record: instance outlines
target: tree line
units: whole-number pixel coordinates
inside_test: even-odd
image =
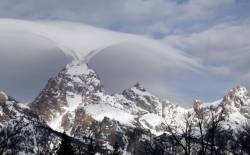
[[[134,145],[135,151],[131,154],[138,155],[172,155],[176,154],[185,155],[228,155],[226,154],[241,155],[250,154],[250,122],[246,122],[236,131],[222,125],[225,119],[225,112],[223,109],[216,113],[212,110],[206,112],[198,110],[193,113],[188,113],[184,118],[184,127],[179,129],[173,128],[173,125],[167,121],[164,125],[166,133],[158,137],[152,136],[151,140],[140,141],[139,145]],[[38,121],[27,121],[27,118],[22,117],[20,119],[11,121],[10,126],[2,127],[0,131],[0,154],[17,154],[20,150],[36,154],[54,154],[63,155],[68,154],[72,155],[76,154],[89,155],[94,155],[97,153],[105,155],[121,155],[123,152],[122,147],[115,143],[112,150],[106,149],[99,145],[95,138],[83,136],[80,140],[69,136],[65,133],[58,132],[43,124]],[[36,129],[32,130],[23,130],[29,127],[31,124]],[[40,140],[34,140],[33,135],[40,135]],[[33,149],[35,145],[37,149]],[[28,146],[34,146],[29,148]]]

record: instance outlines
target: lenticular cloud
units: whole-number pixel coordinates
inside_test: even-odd
[[[193,58],[180,51],[166,45],[159,41],[147,37],[112,31],[79,23],[66,22],[62,21],[30,21],[10,19],[0,19],[0,34],[6,34],[8,43],[3,46],[12,46],[17,47],[18,44],[22,44],[23,49],[24,44],[20,43],[20,38],[24,39],[27,44],[31,44],[29,48],[33,46],[36,47],[28,50],[15,48],[15,54],[10,54],[7,52],[10,56],[23,61],[20,57],[16,56],[16,52],[24,58],[27,57],[34,59],[43,55],[47,52],[46,56],[46,60],[51,60],[51,63],[45,63],[45,59],[40,61],[43,68],[41,70],[51,70],[51,64],[56,63],[59,59],[50,59],[50,55],[48,52],[56,52],[61,51],[67,56],[73,57],[74,60],[79,60],[90,64],[101,77],[106,88],[109,88],[110,92],[117,92],[131,85],[136,82],[140,82],[157,95],[165,96],[167,94],[171,94],[170,96],[175,96],[173,94],[178,94],[168,83],[166,78],[171,74],[175,80],[176,75],[189,73],[192,72],[198,73],[202,70],[202,66]],[[45,83],[46,80],[40,78],[32,74],[32,78],[39,79]],[[31,69],[39,70],[34,68],[38,65],[31,64],[26,67],[35,66]],[[61,50],[47,49],[43,47],[58,48]],[[14,74],[10,74],[6,77],[16,77]],[[33,89],[39,90],[42,86],[40,85]],[[32,45],[31,40],[36,40],[36,44]],[[2,57],[4,53],[0,50],[0,53]],[[41,50],[35,50],[40,48],[36,46],[41,46]],[[53,55],[58,58],[58,53]],[[178,98],[186,98],[184,97],[175,97]],[[0,48],[3,49],[0,43]]]
[[[0,19],[0,32],[23,33],[29,33],[40,36],[46,38],[51,41],[66,54],[72,56],[73,58],[87,61],[94,55],[103,49],[115,45],[122,43],[129,45],[129,43],[145,45],[149,46],[151,50],[139,49],[137,51],[143,50],[146,52],[154,52],[152,57],[156,56],[165,57],[176,62],[178,62],[179,66],[185,67],[193,70],[199,68],[199,64],[193,59],[186,56],[179,51],[162,44],[152,39],[140,36],[112,31],[83,24],[59,21],[31,21],[8,19]]]

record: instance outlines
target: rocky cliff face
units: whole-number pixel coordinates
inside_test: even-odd
[[[248,90],[244,87],[239,86],[230,90],[226,96],[223,99],[221,103],[221,106],[225,109],[226,113],[231,114],[238,112],[242,115],[247,118],[250,118],[250,96]]]
[[[0,103],[1,105],[6,103],[8,99],[8,96],[6,95],[7,94],[2,91],[0,91]]]
[[[224,128],[235,131],[243,124],[249,121],[250,107],[250,96],[248,91],[245,87],[241,86],[236,86],[238,87],[233,88],[220,100],[210,103],[204,103],[201,101],[197,100],[194,102],[192,111],[195,113],[197,118],[204,118],[204,119],[209,121],[212,117],[221,117],[221,124]]]
[[[30,104],[31,109],[40,115],[44,119],[48,122],[52,121],[60,116],[64,116],[66,114],[71,115],[67,112],[74,111],[78,104],[83,103],[83,97],[87,97],[94,93],[98,92],[102,92],[104,91],[97,77],[97,75],[84,64],[74,63],[67,65],[67,67],[60,72],[57,76],[50,79],[45,87],[34,101],[34,102]]]
[[[52,132],[51,130],[43,120],[39,119],[39,116],[34,113],[26,104],[19,103],[11,97],[7,95],[3,92],[0,92],[0,150],[0,154],[29,154],[54,153],[53,149],[57,148],[60,142],[60,137]]]
[[[38,118],[29,108],[29,107],[20,103],[19,103],[16,101],[11,97],[10,97],[5,93],[1,91],[0,94],[0,122],[2,127],[10,121],[14,119],[16,119],[22,117],[28,117],[33,118],[37,117]]]
[[[240,125],[247,122],[250,117],[250,96],[248,91],[245,87],[239,86],[236,87],[231,89],[224,97],[217,107],[217,110],[221,108],[224,111],[225,119],[224,123],[225,127],[235,130],[240,127]]]

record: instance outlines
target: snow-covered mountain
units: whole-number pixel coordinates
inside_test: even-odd
[[[35,122],[41,126],[48,128],[52,128],[49,133],[53,130],[60,132],[65,132],[70,136],[80,140],[83,136],[92,138],[104,149],[114,150],[113,146],[118,143],[125,152],[132,152],[137,149],[135,144],[141,141],[150,139],[155,136],[159,136],[165,133],[169,133],[168,125],[177,132],[181,132],[185,128],[186,122],[186,117],[193,116],[196,124],[201,117],[205,120],[210,121],[212,116],[217,116],[222,118],[221,124],[226,128],[236,131],[239,126],[250,118],[250,96],[245,87],[236,87],[230,90],[223,99],[217,101],[212,103],[203,103],[197,99],[194,103],[193,107],[188,109],[174,104],[167,100],[162,100],[149,92],[138,83],[131,87],[125,90],[120,94],[111,95],[106,93],[101,81],[93,70],[88,68],[87,64],[76,61],[68,65],[55,76],[50,79],[45,87],[32,103],[26,105],[19,103],[14,100],[9,98],[6,94],[0,92],[0,110],[1,114],[0,121],[2,128],[11,120],[15,120],[20,118],[20,116],[25,116],[25,122]],[[33,137],[38,137],[33,131],[37,127],[32,123],[33,127],[28,127],[33,129],[28,131],[33,133]],[[60,140],[60,136],[54,134],[54,139]],[[35,154],[37,146],[32,149]]]
[[[209,108],[215,109],[214,110],[216,115],[217,114],[218,116],[218,112],[224,111],[223,112],[223,120],[225,120],[221,123],[225,126],[224,127],[229,129],[236,130],[244,123],[245,123],[249,120],[250,116],[250,95],[248,91],[245,87],[241,86],[236,86],[238,87],[233,88],[220,100],[211,104],[206,105],[208,109]]]
[[[74,137],[80,137],[83,135],[98,137],[110,145],[114,145],[115,141],[122,141],[122,147],[128,145],[131,137],[127,136],[131,129],[140,128],[149,131],[155,135],[160,135],[167,131],[166,124],[170,125],[174,129],[180,129],[185,127],[185,117],[189,114],[197,115],[197,111],[201,112],[207,117],[211,116],[210,111],[218,115],[223,109],[224,125],[230,128],[235,128],[249,118],[249,109],[250,105],[249,94],[245,87],[238,87],[234,88],[221,100],[211,103],[203,103],[200,101],[195,101],[193,108],[187,109],[174,104],[166,100],[162,100],[149,92],[138,83],[119,94],[110,95],[105,92],[100,80],[94,71],[88,68],[86,64],[79,62],[75,62],[70,64],[55,77],[50,79],[45,87],[34,101],[29,106],[35,111],[47,122],[49,126],[58,131],[66,131],[67,134]],[[99,128],[105,128],[104,124],[107,125],[105,130]],[[101,136],[99,135],[106,135],[105,139]],[[96,132],[106,132],[102,134]]]
[[[42,154],[40,153],[50,154],[54,153],[56,149],[60,143],[60,137],[54,132],[50,132],[52,131],[46,123],[42,120],[32,111],[30,109],[27,105],[20,103],[11,97],[7,95],[3,92],[0,92],[0,154]]]
[[[47,85],[41,92],[34,102],[30,104],[30,107],[46,120],[49,125],[56,130],[61,131],[66,131],[70,134],[73,134],[72,128],[74,128],[74,124],[79,124],[75,122],[76,118],[76,112],[81,108],[92,118],[97,121],[102,121],[106,117],[117,121],[125,126],[136,127],[143,127],[152,131],[153,133],[158,134],[163,130],[160,125],[166,117],[174,116],[175,118],[180,117],[181,114],[185,113],[185,109],[172,104],[168,101],[164,101],[148,92],[138,83],[132,87],[123,91],[121,94],[110,95],[106,93],[98,77],[93,70],[89,69],[86,64],[74,62],[61,71],[56,77],[50,79]]]

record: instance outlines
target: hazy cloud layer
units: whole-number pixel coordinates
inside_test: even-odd
[[[121,92],[124,88],[128,88],[138,82],[145,86],[148,90],[163,98],[167,98],[180,104],[186,105],[190,105],[194,99],[201,99],[207,101],[213,101],[219,99],[226,94],[229,89],[238,85],[243,85],[248,86],[250,85],[242,80],[242,73],[237,74],[235,69],[231,74],[226,76],[222,74],[226,65],[225,65],[213,67],[212,60],[206,61],[206,56],[202,57],[196,56],[199,58],[193,57],[192,60],[199,66],[197,70],[190,69],[190,67],[184,67],[185,63],[181,63],[176,59],[172,59],[172,57],[161,57],[164,55],[158,55],[162,58],[156,57],[157,53],[150,50],[153,50],[145,45],[122,44],[124,45],[120,45],[112,46],[101,51],[90,60],[90,65],[99,75],[102,79],[107,90],[112,93]],[[249,57],[241,58],[241,61],[249,62]],[[242,68],[248,71],[248,64],[243,64]],[[170,48],[169,48],[170,52],[174,51]],[[166,48],[163,53],[168,51]],[[186,55],[190,55],[190,53],[185,53]],[[224,55],[227,57],[230,55]]]
[[[124,43],[111,46],[102,50],[91,59],[89,63],[90,67],[94,69],[98,74],[101,78],[103,82],[106,89],[111,93],[117,93],[122,91],[127,88],[131,87],[138,82],[143,85],[146,89],[155,94],[163,98],[167,98],[173,101],[185,104],[191,102],[193,96],[184,95],[184,94],[177,91],[176,86],[171,85],[171,79],[179,79],[178,76],[185,76],[192,74],[196,74],[201,71],[191,68],[189,63],[182,60],[177,57],[171,55],[168,53],[175,53],[176,49],[166,48],[160,50],[149,45],[143,44]],[[195,59],[189,59],[191,60],[195,62]]]
[[[31,34],[14,33],[7,32],[1,32],[0,45],[0,72],[1,70],[0,79],[0,90],[3,90],[17,99],[23,101],[31,101],[40,91],[44,87],[47,80],[56,74],[60,70],[64,67],[66,63],[69,63],[72,59],[68,57],[62,52],[50,41],[45,38]]]

